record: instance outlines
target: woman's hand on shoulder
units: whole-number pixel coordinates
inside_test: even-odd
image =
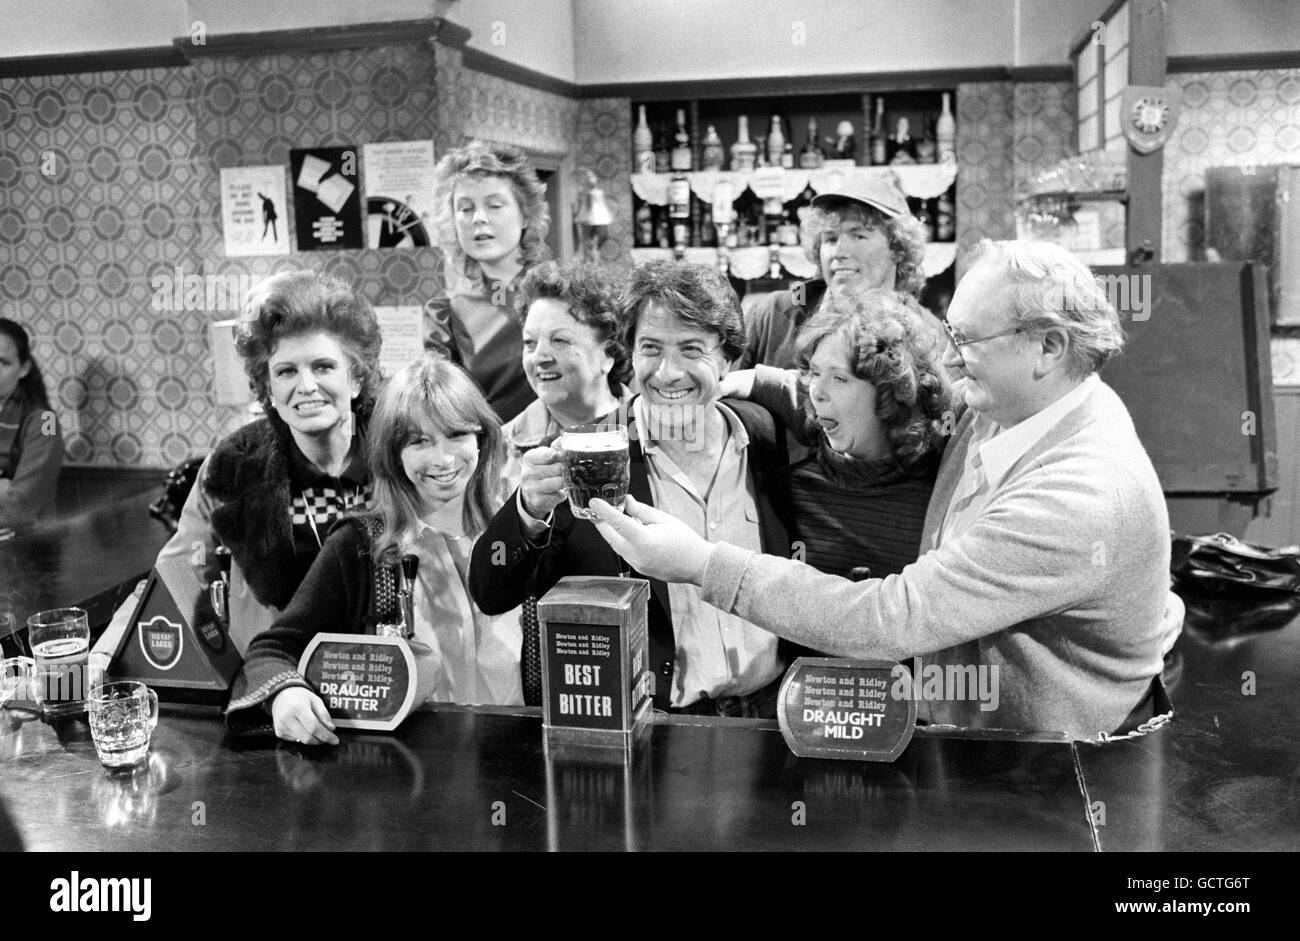
[[[272,702],[272,717],[276,736],[286,741],[312,745],[319,744],[338,745],[339,739],[334,733],[335,727],[323,702],[317,694],[304,687],[289,687],[277,693]]]
[[[748,399],[752,396],[756,372],[753,368],[748,369],[734,370],[723,377],[719,385],[719,397],[723,398],[728,397]]]

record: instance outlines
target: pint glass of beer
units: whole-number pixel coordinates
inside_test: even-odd
[[[626,427],[614,425],[579,425],[565,431],[557,441],[563,454],[563,473],[571,509],[575,518],[594,520],[594,514],[587,508],[591,498],[599,497],[619,509],[623,508],[630,481],[628,439]]]

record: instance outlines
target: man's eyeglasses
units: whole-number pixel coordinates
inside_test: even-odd
[[[960,336],[954,329],[949,322],[945,320],[943,326],[959,358],[964,362],[962,351],[963,347],[984,342],[1002,337],[1025,332],[1025,328],[1021,327],[1012,328],[1001,332],[979,338],[967,339]]]

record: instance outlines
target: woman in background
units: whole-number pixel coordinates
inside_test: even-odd
[[[545,237],[550,223],[544,188],[526,156],[514,147],[473,140],[442,158],[437,167],[435,191],[438,216],[435,224],[446,261],[447,293],[426,303],[426,348],[442,349],[474,378],[503,423],[512,420],[535,398],[521,367],[521,328],[516,293],[526,272],[546,255]]]
[[[232,730],[244,734],[273,731],[281,739],[308,744],[337,744],[327,706],[296,668],[311,638],[323,631],[377,634],[380,625],[399,622],[392,569],[404,554],[414,554],[419,560],[414,599],[413,649],[417,655],[417,686],[426,701],[508,705],[522,703],[519,609],[494,616],[484,615],[471,600],[466,587],[472,543],[501,504],[500,474],[503,451],[499,421],[470,377],[438,354],[428,354],[399,371],[383,385],[371,426],[369,452],[375,487],[374,512],[346,519],[333,530],[293,600],[271,628],[253,640],[233,688],[226,719]]]
[[[55,504],[57,481],[63,458],[63,442],[56,414],[51,409],[39,367],[32,357],[28,333],[19,323],[7,318],[0,318],[0,527],[28,526],[53,512]]]
[[[370,477],[364,447],[364,434],[379,380],[380,331],[371,305],[340,280],[312,272],[288,272],[273,276],[253,290],[248,320],[242,321],[236,343],[255,395],[266,414],[223,439],[201,467],[174,534],[158,556],[156,568],[187,617],[199,618],[208,585],[218,574],[216,546],[223,543],[232,553],[229,634],[241,653],[289,601],[314,560],[332,523],[345,513],[368,505]]]

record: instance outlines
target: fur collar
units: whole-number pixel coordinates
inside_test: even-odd
[[[297,586],[292,562],[295,554],[290,515],[289,431],[272,425],[271,419],[262,418],[238,430],[219,443],[211,462],[205,486],[217,503],[212,513],[212,524],[220,541],[230,549],[256,599],[263,604],[277,608],[285,607]]]

